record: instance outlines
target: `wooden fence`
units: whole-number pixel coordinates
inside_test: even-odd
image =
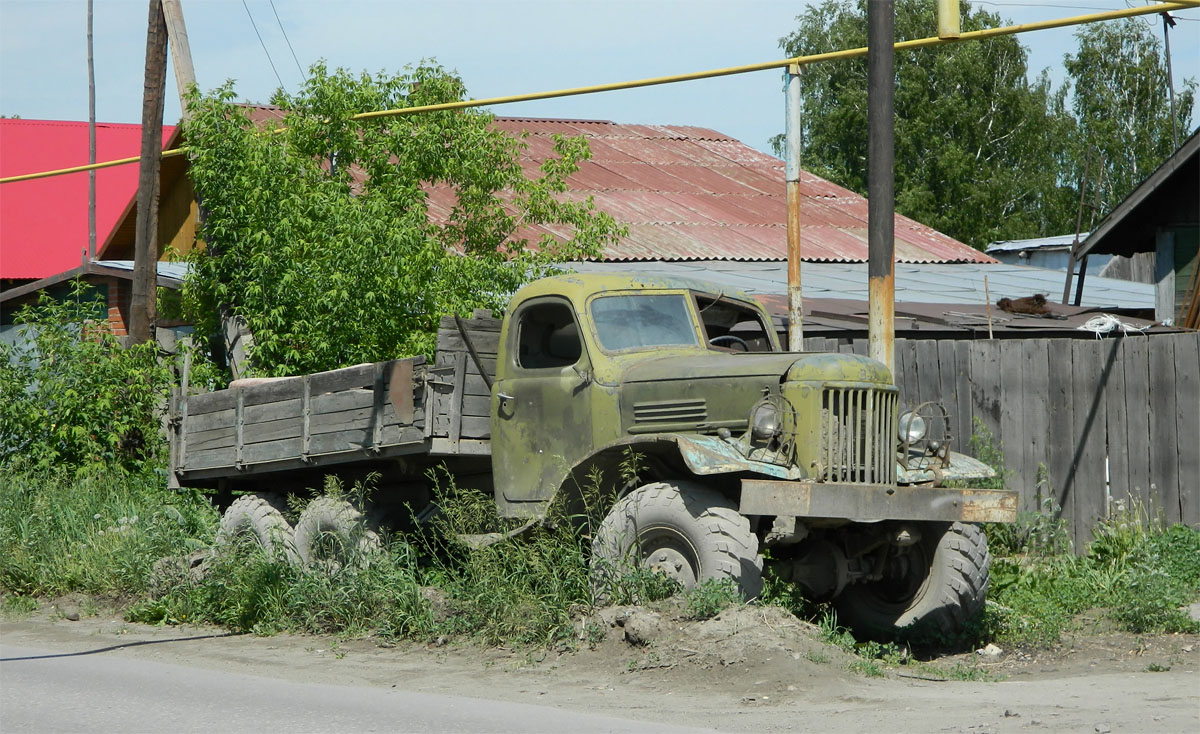
[[[1094,525],[1119,501],[1138,504],[1167,522],[1200,526],[1200,333],[1118,336],[1101,339],[896,340],[896,360],[902,407],[936,399],[948,408],[958,451],[964,451],[976,417],[992,434],[1003,451],[1011,488],[1022,491],[1022,510],[1038,511],[1039,489],[1053,497],[1068,520],[1077,549],[1090,542]],[[832,339],[806,338],[806,349],[866,353],[866,339],[844,344]],[[1046,487],[1038,488],[1039,466],[1045,466]]]

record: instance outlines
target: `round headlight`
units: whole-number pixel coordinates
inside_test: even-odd
[[[899,439],[902,441],[915,442],[925,437],[927,429],[925,421],[920,415],[911,412],[907,412],[900,417],[899,426]]]
[[[752,437],[759,440],[766,440],[777,436],[781,431],[781,422],[779,412],[775,405],[764,402],[755,407],[750,418]]]

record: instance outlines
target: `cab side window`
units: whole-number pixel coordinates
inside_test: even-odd
[[[578,328],[571,308],[565,303],[554,301],[531,304],[522,311],[518,324],[517,347],[517,365],[525,369],[541,369],[566,367],[578,362],[582,354],[582,345]]]
[[[761,352],[771,351],[772,347],[767,328],[758,312],[738,302],[723,298],[697,295],[697,306],[709,345],[720,350]]]

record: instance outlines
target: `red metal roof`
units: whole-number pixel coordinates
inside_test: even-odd
[[[552,152],[552,135],[586,135],[593,154],[568,181],[572,198],[593,197],[597,207],[628,225],[629,235],[602,255],[604,260],[786,260],[784,163],[716,131],[689,126],[627,125],[598,121],[497,118],[496,126],[512,135],[526,134],[525,169],[532,172]],[[866,198],[805,171],[801,181],[802,250],[805,261],[864,262],[868,259]],[[895,216],[896,261],[910,263],[997,262],[988,255],[906,217]],[[448,191],[433,191],[431,212],[448,209],[454,202]],[[531,238],[550,230],[534,227],[521,232]]]
[[[0,185],[0,279],[41,279],[79,266],[88,245],[88,174],[79,173]],[[82,122],[16,119],[0,119],[0,175],[4,177],[82,165],[88,161],[88,123]],[[136,192],[138,173],[136,164],[97,170],[96,175],[97,245],[102,245]],[[97,123],[97,162],[139,155],[141,140],[141,125]],[[164,144],[173,132],[175,126],[163,126]]]

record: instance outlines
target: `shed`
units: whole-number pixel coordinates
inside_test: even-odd
[[[1200,127],[1178,149],[1106,216],[1082,244],[1075,259],[1097,254],[1106,254],[1130,257],[1140,253],[1155,253],[1154,279],[1157,287],[1155,307],[1157,320],[1171,320],[1200,329],[1200,308],[1198,304],[1200,272],[1197,263],[1200,246]]]

